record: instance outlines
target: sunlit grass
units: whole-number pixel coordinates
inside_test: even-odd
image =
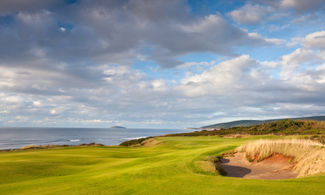
[[[297,179],[277,181],[263,180],[252,180],[224,177],[217,173],[209,172],[210,167],[205,170],[201,169],[197,162],[202,161],[209,156],[218,155],[254,140],[267,137],[254,137],[237,139],[223,138],[216,136],[206,136],[202,137],[162,137],[156,138],[161,142],[157,145],[148,147],[105,147],[101,146],[87,147],[66,147],[35,150],[28,150],[5,152],[0,152],[0,194],[264,194],[295,194],[299,193],[312,194],[324,194],[325,175]],[[268,136],[267,138],[276,138]]]

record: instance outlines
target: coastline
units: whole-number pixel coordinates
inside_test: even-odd
[[[98,143],[105,145],[118,145],[123,142],[136,139],[145,138],[151,136],[157,136],[169,134],[190,132],[182,129],[114,129],[106,128],[108,129],[98,128],[30,128],[0,128],[0,150],[10,150],[19,149],[28,145],[74,145],[76,146],[81,144]]]
[[[78,147],[82,146],[93,147],[114,147],[135,145],[135,142],[137,142],[137,144],[141,144],[144,141],[151,138],[164,136],[166,135],[158,135],[160,136],[155,136],[141,137],[133,139],[129,139],[125,141],[121,142],[117,145],[106,145],[99,143],[91,142],[93,143],[84,143],[76,145],[63,144],[59,144],[51,145],[52,144],[46,145],[36,145],[32,144],[28,145],[18,148],[4,149],[0,149],[0,152],[19,151],[31,150],[48,149],[64,147]],[[123,146],[123,143],[131,143],[130,145],[129,144],[125,145],[125,144]]]
[[[117,145],[106,145],[98,143],[87,143],[89,144],[84,143],[86,144],[72,145],[68,145],[64,144],[60,145],[27,145],[20,148],[4,149],[0,149],[0,152],[17,151],[33,150],[46,149],[56,148],[65,147],[73,147],[88,146],[86,147],[93,146],[93,147],[96,146],[108,147],[115,146],[119,146]]]

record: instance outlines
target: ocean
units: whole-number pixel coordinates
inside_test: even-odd
[[[180,130],[162,129],[135,129],[113,128],[0,128],[0,149],[13,149],[20,148],[24,146],[33,144],[36,145],[76,145],[95,142],[106,145],[117,145],[124,141],[134,139],[151,136],[163,135],[173,133],[187,132],[190,130],[186,130],[178,129]]]

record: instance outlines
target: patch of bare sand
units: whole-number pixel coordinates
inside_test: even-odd
[[[299,175],[292,170],[294,165],[290,163],[293,159],[289,157],[286,157],[280,154],[276,154],[260,162],[249,162],[246,158],[244,153],[237,153],[232,156],[225,157],[221,159],[221,166],[227,174],[226,176],[233,177],[237,177],[255,179],[284,179],[295,178]]]

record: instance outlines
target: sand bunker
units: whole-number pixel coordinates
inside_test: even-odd
[[[293,164],[290,164],[292,158],[284,156],[280,154],[276,154],[260,162],[249,162],[246,158],[244,153],[237,153],[233,156],[225,157],[221,159],[221,166],[227,174],[226,176],[233,177],[237,177],[255,179],[283,179],[295,178],[299,175],[293,171]]]

